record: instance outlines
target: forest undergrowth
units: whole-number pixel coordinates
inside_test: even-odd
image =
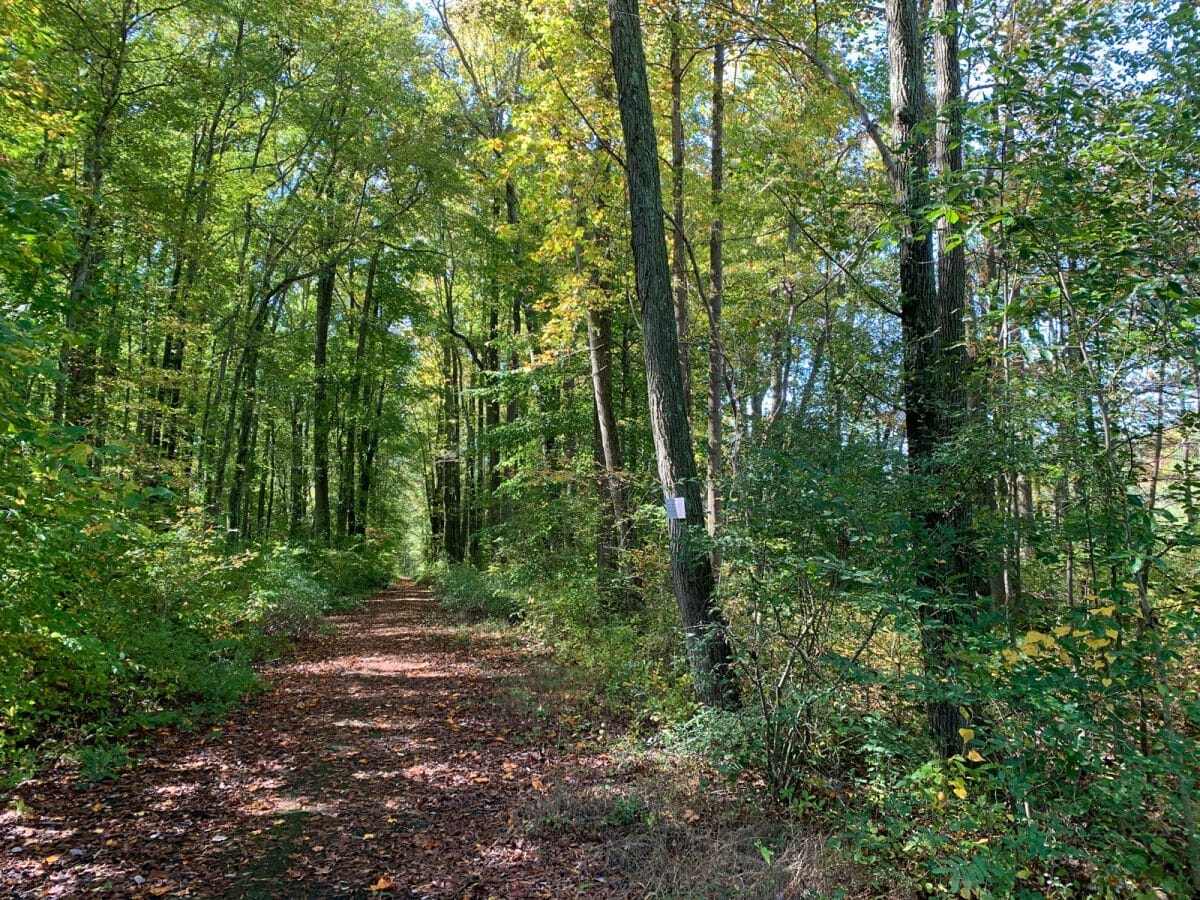
[[[531,634],[565,675],[553,695],[583,699],[594,720],[611,722],[617,757],[655,777],[645,779],[631,815],[637,820],[655,804],[691,807],[730,792],[750,805],[724,824],[734,851],[747,821],[775,837],[749,842],[769,862],[778,851],[799,871],[809,867],[822,896],[1159,896],[1168,884],[1182,892],[1184,846],[1159,817],[1152,798],[1172,789],[1170,777],[1146,770],[1140,784],[1115,781],[1115,759],[1102,740],[1114,710],[1079,703],[1064,675],[1076,666],[1071,659],[1051,677],[1043,676],[1049,636],[1031,630],[1017,659],[993,648],[987,684],[996,696],[989,716],[976,719],[960,754],[938,761],[923,731],[917,644],[912,636],[857,618],[840,631],[823,624],[798,656],[791,654],[768,603],[733,573],[725,586],[727,610],[747,602],[741,614],[761,627],[737,633],[738,670],[747,698],[738,710],[711,709],[695,703],[668,589],[631,616],[597,606],[595,589],[577,579],[541,579],[533,563],[504,569],[439,568],[426,575],[444,605],[458,615]],[[1083,657],[1107,627],[1104,610],[1053,631],[1055,643]],[[822,616],[811,593],[806,603],[789,595],[787,607]],[[790,654],[806,670],[780,680]],[[1141,806],[1140,831],[1128,830],[1135,806]],[[684,875],[678,869],[662,873],[665,885]],[[1094,759],[1084,755],[1091,740],[1101,744]],[[1008,684],[1011,697],[1000,696],[996,684]],[[903,687],[888,685],[899,668]]]
[[[193,730],[220,719],[265,687],[254,666],[326,631],[326,615],[370,595],[391,581],[390,564],[378,548],[367,544],[344,550],[301,545],[268,545],[231,552],[217,536],[194,532],[203,525],[195,519],[154,535],[146,529],[95,529],[75,543],[54,547],[60,558],[55,575],[42,568],[37,579],[12,583],[0,613],[0,650],[7,661],[0,675],[0,708],[3,712],[0,764],[5,788],[64,757],[77,762],[84,781],[114,777],[136,753],[137,745],[163,725]]]

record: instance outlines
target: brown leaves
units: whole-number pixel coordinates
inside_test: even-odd
[[[71,896],[99,893],[139,896],[268,894],[285,877],[322,896],[411,890],[433,896],[572,897],[583,875],[596,876],[594,854],[566,832],[531,849],[515,826],[521,808],[543,794],[552,803],[558,786],[577,785],[603,768],[536,730],[495,673],[520,674],[526,662],[513,645],[468,647],[444,639],[444,623],[426,625],[430,604],[411,595],[389,595],[339,619],[340,632],[267,669],[278,690],[262,696],[220,730],[156,735],[140,766],[103,790],[84,795],[60,772],[29,788],[35,809],[0,820],[0,851],[22,844],[24,853],[7,855],[0,869],[0,895],[45,895],[52,886]],[[597,892],[601,896],[628,896],[615,886]],[[616,886],[622,876],[613,873],[605,883]]]

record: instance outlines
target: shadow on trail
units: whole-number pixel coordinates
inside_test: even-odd
[[[513,813],[555,785],[599,778],[604,758],[580,759],[540,736],[508,691],[526,674],[518,651],[506,637],[485,635],[441,621],[426,591],[403,585],[334,620],[337,631],[263,671],[273,690],[250,703],[221,726],[202,733],[169,732],[148,748],[136,769],[115,782],[81,790],[61,771],[30,782],[0,800],[0,889],[15,896],[273,896],[546,897],[624,895],[619,876],[595,870],[597,862],[582,848],[530,839]]]

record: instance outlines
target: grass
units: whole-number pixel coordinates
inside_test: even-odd
[[[561,785],[532,801],[513,818],[533,840],[566,840],[589,847],[599,869],[626,873],[629,887],[640,896],[702,900],[732,897],[759,898],[852,896],[857,874],[838,861],[825,836],[764,800],[752,785],[721,786],[699,760],[656,752],[623,751],[617,767],[602,782],[582,787],[575,784]]]

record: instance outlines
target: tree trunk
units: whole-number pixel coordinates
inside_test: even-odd
[[[374,483],[374,464],[380,440],[380,430],[377,424],[375,427],[363,427],[359,442],[362,449],[362,455],[358,469],[358,489],[356,495],[357,510],[355,519],[356,523],[356,535],[365,536],[372,488]],[[375,395],[375,403],[373,421],[378,424],[382,415],[387,381],[382,381]],[[368,391],[364,393],[364,406],[372,392]]]
[[[313,533],[318,542],[328,543],[330,536],[330,499],[329,454],[330,406],[328,395],[327,350],[336,272],[334,261],[328,260],[323,263],[318,274],[316,301],[316,330],[314,352],[315,376],[313,398],[313,462],[314,484]]]
[[[587,313],[587,331],[595,413],[598,454],[597,460],[603,471],[607,505],[611,509],[613,531],[616,541],[615,569],[619,570],[630,547],[630,524],[627,491],[620,449],[616,415],[613,402],[611,334],[611,315],[607,310],[589,309]],[[626,592],[625,601],[633,599]]]
[[[371,395],[371,388],[363,386],[363,370],[371,319],[375,311],[374,287],[380,251],[377,247],[369,262],[363,298],[359,314],[355,352],[347,394],[347,407],[346,444],[342,488],[339,498],[344,512],[346,535],[360,534],[357,518],[359,505],[356,496],[356,468],[364,448],[360,446],[359,433],[366,430],[367,410]]]
[[[684,75],[679,36],[680,23],[677,9],[669,23],[670,35],[669,61],[671,100],[671,163],[672,185],[672,273],[674,313],[679,345],[679,361],[683,391],[685,414],[691,419],[691,374],[690,363],[686,239],[684,219],[684,199],[686,163],[682,114],[682,82]]]
[[[656,137],[651,109],[637,0],[609,0],[610,30],[619,107],[626,152],[634,266],[642,317],[644,353],[651,424],[664,499],[683,497],[685,518],[669,520],[671,566],[675,592],[686,634],[687,646],[697,699],[708,705],[734,705],[737,701],[737,691],[730,665],[732,655],[722,616],[713,601],[714,582],[710,559],[698,539],[705,531],[681,375],[678,336],[673,314],[670,272],[667,257]]]
[[[930,201],[928,138],[929,122],[923,67],[923,32],[918,0],[887,0],[890,91],[896,149],[889,174],[900,217],[899,273],[900,278],[906,436],[911,470],[919,477],[933,476],[945,489],[947,472],[934,472],[937,454],[952,440],[962,421],[966,399],[961,383],[965,367],[962,309],[948,306],[936,283],[932,236],[923,215]],[[953,678],[955,633],[966,619],[970,587],[969,548],[963,538],[969,526],[969,509],[947,495],[930,501],[918,501],[912,513],[918,533],[918,585],[924,597],[919,611],[924,662],[931,685],[927,708],[930,730],[945,756],[961,752],[964,743],[959,730],[966,727],[962,698],[956,696]]]
[[[289,477],[289,535],[294,538],[299,536],[303,522],[307,519],[306,502],[308,491],[308,482],[304,467],[304,449],[305,445],[304,424],[304,404],[302,398],[293,395],[291,409],[290,470]]]
[[[711,225],[708,354],[707,439],[707,525],[710,535],[715,535],[719,523],[721,498],[720,479],[723,466],[722,402],[724,375],[724,363],[720,330],[723,303],[724,277],[723,253],[724,245],[722,210],[723,196],[724,142],[724,89],[725,47],[719,41],[713,51],[711,163],[711,196],[713,221]],[[714,571],[719,569],[719,559],[715,548],[713,554]]]
[[[107,228],[102,207],[104,185],[115,116],[124,92],[130,40],[138,14],[132,4],[124,3],[111,24],[114,41],[112,46],[95,48],[97,63],[88,69],[98,95],[99,107],[94,121],[84,140],[80,184],[81,210],[76,247],[77,252],[69,280],[65,324],[70,340],[64,341],[60,354],[60,368],[64,376],[56,396],[56,417],[60,422],[90,428],[96,424],[97,345],[99,320],[97,305],[97,275],[103,260],[103,241]]]
[[[619,577],[619,561],[617,521],[610,481],[608,475],[600,423],[600,410],[594,401],[593,406],[593,461],[597,475],[596,484],[600,501],[596,545],[596,571],[598,594],[602,608],[608,606],[613,593],[613,588]]]

